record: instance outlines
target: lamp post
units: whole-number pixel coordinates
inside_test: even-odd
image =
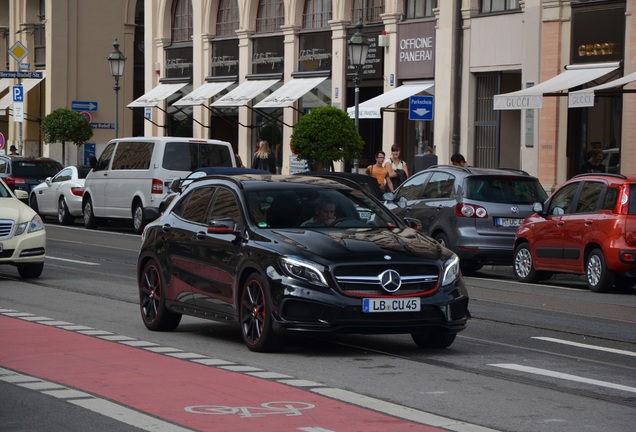
[[[110,71],[115,80],[114,90],[115,92],[115,114],[114,118],[115,138],[118,138],[118,93],[120,89],[119,82],[120,77],[123,75],[126,58],[120,50],[118,42],[116,38],[113,44],[113,50],[110,54],[107,59],[109,63]]]
[[[355,69],[354,84],[355,88],[354,97],[355,104],[354,113],[354,120],[357,132],[359,130],[359,89],[361,81],[360,74],[360,70],[365,63],[368,55],[369,45],[366,38],[362,32],[363,25],[360,20],[356,25],[357,32],[347,41],[349,62]],[[359,173],[359,161],[356,157],[354,160],[354,172]]]

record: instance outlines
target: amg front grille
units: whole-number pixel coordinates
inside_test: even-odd
[[[389,294],[397,296],[413,296],[433,293],[437,287],[439,278],[439,270],[437,266],[430,265],[375,263],[374,264],[351,266],[342,266],[334,269],[334,276],[340,290],[345,294],[355,296],[385,296]]]

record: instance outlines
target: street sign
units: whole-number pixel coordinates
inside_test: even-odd
[[[30,51],[19,41],[16,41],[9,50],[9,54],[19,63],[25,58],[29,55]]]
[[[13,100],[14,104],[16,102],[24,102],[24,90],[22,85],[15,85],[12,88]]]
[[[22,102],[15,102],[13,105],[13,116],[14,122],[22,123],[24,120],[24,103]]]
[[[409,99],[409,120],[418,120],[433,121],[433,96],[411,96]]]
[[[91,123],[92,119],[92,117],[90,113],[85,111],[80,112],[80,114],[86,119],[88,123]]]
[[[74,111],[79,111],[94,112],[98,110],[98,102],[94,101],[79,101],[73,100],[72,103],[71,109]]]
[[[30,69],[30,63],[19,63],[18,68],[21,71],[29,71]]]
[[[113,123],[90,123],[93,128],[96,129],[115,129],[115,124]]]
[[[0,134],[0,150],[3,150],[5,146],[5,142],[6,143],[4,135],[1,132]]]
[[[30,79],[43,79],[43,72],[33,72],[11,71],[0,71],[0,78],[10,78],[17,79],[15,78]]]

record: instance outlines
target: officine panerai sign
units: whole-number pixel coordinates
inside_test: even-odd
[[[403,23],[398,26],[397,76],[399,80],[429,78],[434,77],[435,63],[435,21],[420,22],[411,23]]]

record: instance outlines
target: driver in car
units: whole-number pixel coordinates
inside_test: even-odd
[[[301,224],[302,227],[313,226],[324,226],[329,225],[336,220],[336,203],[330,200],[322,198],[319,202],[314,216]]]

